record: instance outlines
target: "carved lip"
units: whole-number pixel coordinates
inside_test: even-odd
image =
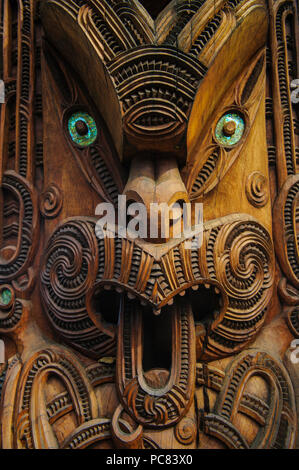
[[[172,306],[177,303],[179,299],[184,298],[191,306],[193,313],[195,324],[211,325],[215,326],[220,322],[224,315],[228,306],[228,298],[222,287],[217,281],[209,279],[201,279],[183,285],[169,293],[170,294],[163,298],[157,296],[156,300],[149,298],[143,293],[138,292],[126,284],[122,284],[114,280],[106,280],[96,283],[86,296],[86,304],[89,315],[92,320],[101,330],[111,334],[115,329],[115,325],[118,323],[119,313],[121,309],[121,302],[125,303],[127,299],[135,302],[141,314],[145,312],[158,316],[162,314],[166,308]]]

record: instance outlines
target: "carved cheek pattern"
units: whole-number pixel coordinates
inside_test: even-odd
[[[51,236],[46,254],[46,261],[41,274],[41,290],[46,312],[54,328],[70,343],[85,354],[99,357],[113,353],[115,349],[114,332],[100,333],[87,314],[85,297],[88,291],[93,286],[98,268],[99,252],[97,241],[94,230],[94,225],[88,223],[88,219],[67,221]]]

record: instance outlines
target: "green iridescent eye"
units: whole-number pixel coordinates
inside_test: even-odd
[[[77,112],[70,117],[68,123],[68,129],[71,137],[74,142],[81,147],[86,147],[94,143],[97,138],[98,132],[96,124],[93,118],[89,114],[82,112]]]
[[[0,290],[0,306],[8,306],[10,303],[12,299],[12,295],[11,291],[8,288],[4,288]]]
[[[227,113],[221,117],[221,118],[218,122],[216,127],[215,134],[217,140],[221,145],[229,147],[234,145],[240,141],[244,133],[245,129],[245,122],[243,118],[239,114],[235,113]]]

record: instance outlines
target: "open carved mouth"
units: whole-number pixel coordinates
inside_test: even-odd
[[[41,273],[42,297],[46,312],[56,331],[77,350],[98,360],[116,354],[116,385],[123,408],[141,425],[154,428],[173,425],[187,412],[192,400],[196,378],[196,361],[225,357],[238,351],[254,337],[263,324],[267,304],[271,295],[272,277],[272,246],[268,232],[251,217],[239,214],[205,223],[202,247],[191,248],[187,239],[164,245],[158,253],[156,247],[119,237],[98,239],[95,235],[95,218],[71,218],[58,227],[49,241]]]
[[[169,299],[167,304],[157,310],[153,305],[130,291],[126,292],[123,287],[117,287],[109,284],[96,288],[92,297],[92,308],[95,313],[93,319],[102,328],[105,323],[107,328],[113,322],[117,329],[118,352],[117,357],[117,384],[124,407],[139,423],[152,427],[164,426],[166,422],[172,424],[187,412],[192,398],[195,382],[196,358],[199,358],[204,340],[212,325],[221,318],[224,305],[228,302],[220,289],[211,280],[201,283],[195,283],[189,288],[181,291]]]
[[[172,363],[172,349],[177,346],[173,343],[175,335],[173,334],[172,317],[177,309],[191,311],[196,331],[196,336],[203,338],[210,329],[212,324],[220,320],[222,316],[223,307],[226,301],[223,292],[214,283],[206,281],[200,284],[195,284],[171,298],[165,306],[158,310],[148,302],[130,291],[126,292],[124,288],[107,284],[102,287],[95,289],[92,299],[92,309],[94,313],[94,320],[99,326],[119,325],[120,319],[128,309],[141,317],[142,339],[142,365],[144,372],[154,369],[166,369],[170,371]]]

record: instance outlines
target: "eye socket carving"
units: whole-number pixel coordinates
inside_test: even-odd
[[[219,120],[216,126],[215,135],[217,142],[221,145],[225,147],[231,147],[235,145],[240,141],[244,134],[245,130],[245,121],[243,117],[235,112],[228,112],[223,115]]]
[[[95,121],[88,113],[82,112],[77,112],[72,114],[68,121],[68,130],[71,138],[74,143],[79,146],[83,148],[89,146],[95,142],[98,135],[98,131],[97,126]]]

